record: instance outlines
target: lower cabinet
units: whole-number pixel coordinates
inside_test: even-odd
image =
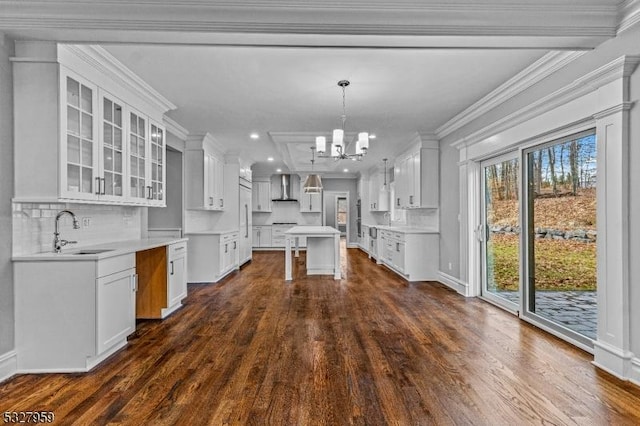
[[[182,306],[182,301],[187,295],[186,267],[187,255],[187,242],[177,243],[142,251],[136,252],[136,262],[138,274],[138,292],[136,303],[137,318],[146,319],[159,319],[164,318]]]
[[[382,263],[408,280],[412,281],[431,280],[437,279],[437,274],[439,262],[439,237],[437,233],[399,232],[387,230],[379,230],[378,235],[380,242],[379,246],[381,250],[378,261]]]
[[[136,279],[135,254],[132,253],[100,259],[83,259],[64,261],[14,261],[15,297],[15,329],[18,372],[62,372],[87,371],[127,344],[127,336],[135,331]]]
[[[238,231],[233,231],[229,232],[210,232],[194,233],[186,235],[189,239],[187,260],[187,281],[193,283],[201,283],[216,282],[234,270],[239,269],[239,248]]]
[[[253,239],[252,243],[254,248],[268,247],[272,247],[272,233],[270,225],[260,225],[258,226],[253,226],[252,233],[253,231]]]

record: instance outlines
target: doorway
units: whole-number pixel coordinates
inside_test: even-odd
[[[350,240],[350,214],[349,210],[350,203],[349,192],[345,191],[323,191],[323,225],[332,227],[339,230],[341,232],[341,236],[348,247]]]

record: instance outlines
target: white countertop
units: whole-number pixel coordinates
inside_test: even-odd
[[[311,234],[316,235],[329,235],[340,234],[340,231],[332,227],[326,226],[307,226],[297,225],[284,232],[285,234],[290,235],[302,235],[302,236]]]
[[[97,260],[154,248],[187,241],[189,238],[181,238],[159,237],[157,238],[152,238],[122,241],[79,247],[64,247],[61,253],[45,252],[12,257],[13,261],[77,261]],[[104,249],[108,250],[101,253],[83,254],[73,254],[80,251],[89,250],[99,250]]]
[[[219,230],[208,230],[198,231],[186,232],[185,235],[218,235],[225,234],[233,232],[239,232],[239,228],[231,228],[233,229]]]
[[[404,233],[439,233],[438,229],[406,226],[394,226],[380,225],[362,224],[365,226],[370,227],[374,227],[380,230],[387,230],[395,232]]]

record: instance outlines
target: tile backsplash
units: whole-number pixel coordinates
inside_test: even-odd
[[[22,255],[48,251],[52,250],[55,217],[59,211],[67,209],[73,212],[79,220],[80,229],[73,229],[72,219],[68,214],[61,217],[59,224],[61,239],[77,241],[77,244],[67,246],[62,250],[72,248],[141,238],[142,232],[142,207],[55,203],[17,203],[13,202],[13,255]]]

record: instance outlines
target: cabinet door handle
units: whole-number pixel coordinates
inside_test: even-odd
[[[105,195],[106,193],[106,180],[105,178],[101,178],[101,195]]]
[[[150,186],[145,187],[147,188],[147,199],[152,199],[152,187]]]
[[[261,210],[261,206],[262,205],[258,204],[258,210]]]
[[[234,250],[237,249],[237,241],[234,241],[234,248],[233,246]]]
[[[397,241],[396,243],[396,250],[397,252],[401,251],[399,249],[399,245],[400,245]]]
[[[397,198],[396,206],[397,205],[399,208],[400,204],[400,198]]]
[[[224,207],[224,203],[223,198],[220,198],[220,206],[221,208]]]
[[[409,204],[413,205],[413,197],[415,196],[411,195],[409,197]]]
[[[96,189],[95,193],[96,195],[100,195],[101,193],[101,179],[100,177],[96,177],[95,179],[96,181]]]
[[[228,251],[228,244],[225,244],[225,253],[229,252]]]
[[[174,275],[174,262],[172,261],[170,261],[170,275]]]
[[[138,288],[138,274],[135,274],[131,276],[132,292],[137,292]]]

